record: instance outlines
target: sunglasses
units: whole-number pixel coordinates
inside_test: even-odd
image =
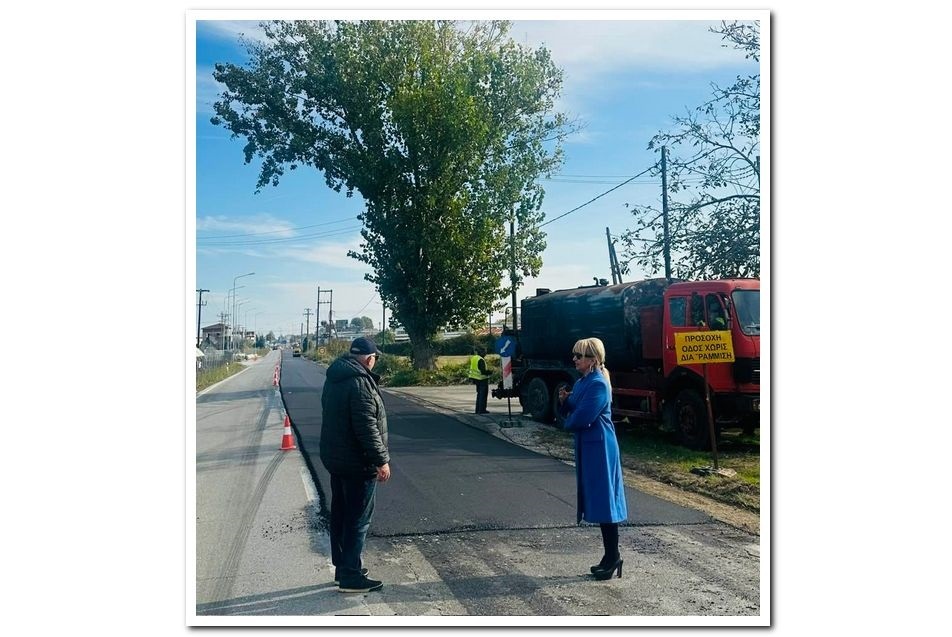
[[[594,358],[594,356],[586,354],[573,353],[573,357],[572,355],[573,360],[578,360],[584,357],[585,358]]]

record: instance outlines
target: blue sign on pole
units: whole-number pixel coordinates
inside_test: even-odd
[[[495,343],[497,353],[503,357],[513,357],[515,354],[515,341],[510,335],[502,335]]]

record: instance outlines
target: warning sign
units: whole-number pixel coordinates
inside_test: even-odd
[[[683,332],[675,333],[675,345],[677,356],[677,364],[729,363],[735,361],[730,331],[718,331]]]

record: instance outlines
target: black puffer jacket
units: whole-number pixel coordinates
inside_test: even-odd
[[[376,473],[376,467],[389,463],[387,416],[378,388],[379,376],[369,371],[351,356],[345,355],[333,362],[328,369],[322,395],[322,425],[320,441],[320,457],[329,473],[371,476]]]

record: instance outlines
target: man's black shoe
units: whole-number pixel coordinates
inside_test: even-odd
[[[380,590],[383,585],[382,581],[370,579],[363,576],[352,581],[342,581],[339,586],[339,592],[344,593],[362,593]]]
[[[335,568],[334,584],[338,584],[338,586],[340,582],[340,578],[339,574],[338,569]],[[362,568],[361,571],[361,576],[366,576],[368,572],[369,572],[367,568]]]

